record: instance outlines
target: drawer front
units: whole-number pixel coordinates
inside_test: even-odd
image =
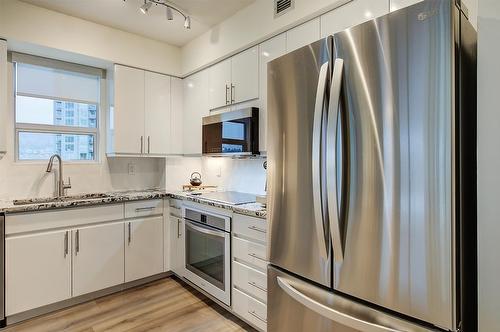
[[[234,214],[233,221],[233,233],[264,243],[268,242],[267,241],[267,228],[268,226],[266,220],[238,214]]]
[[[172,208],[181,209],[182,207],[182,200],[178,199],[170,199],[169,202],[169,206]]]
[[[267,308],[265,304],[241,292],[236,289],[233,289],[233,308],[234,312],[263,331],[267,331]]]
[[[268,262],[266,258],[266,246],[261,244],[250,241],[233,236],[233,258],[237,261],[242,262],[258,269],[265,273],[267,269]]]
[[[158,215],[163,215],[163,202],[160,198],[155,200],[146,200],[142,201],[132,202],[125,203],[125,218],[134,218],[151,216]]]
[[[171,217],[172,216],[176,216],[174,217],[182,218],[182,212],[181,208],[171,207],[169,209]]]
[[[264,303],[267,303],[267,274],[237,262],[233,262],[233,282],[235,287],[243,291],[259,300]]]

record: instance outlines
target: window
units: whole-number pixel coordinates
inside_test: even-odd
[[[16,76],[15,108],[16,148],[17,160],[47,160],[52,155],[57,153],[66,161],[93,160],[97,159],[98,123],[100,100],[100,81],[104,71],[99,69],[21,54],[14,53],[13,58]]]

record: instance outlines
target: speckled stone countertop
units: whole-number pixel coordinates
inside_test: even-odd
[[[87,206],[117,203],[131,201],[166,198],[170,197],[174,198],[226,209],[231,210],[237,213],[261,218],[265,219],[267,215],[265,207],[259,203],[251,203],[239,205],[232,205],[208,200],[198,196],[191,196],[183,192],[173,192],[155,189],[150,190],[132,191],[123,191],[74,195],[67,196],[60,199],[47,201],[47,199],[43,198],[26,199],[13,201],[0,200],[0,213],[8,214],[13,213],[32,212],[45,210]]]

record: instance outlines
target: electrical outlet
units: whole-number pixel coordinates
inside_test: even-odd
[[[220,166],[218,167],[218,171],[216,175],[216,176],[220,178],[221,176],[222,167]]]
[[[131,175],[135,175],[136,169],[136,165],[132,163],[129,163],[128,166],[128,174]]]

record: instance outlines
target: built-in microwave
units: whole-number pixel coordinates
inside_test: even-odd
[[[202,145],[202,151],[204,155],[255,155],[259,154],[259,108],[247,108],[239,110],[227,112],[209,116],[203,118]]]

